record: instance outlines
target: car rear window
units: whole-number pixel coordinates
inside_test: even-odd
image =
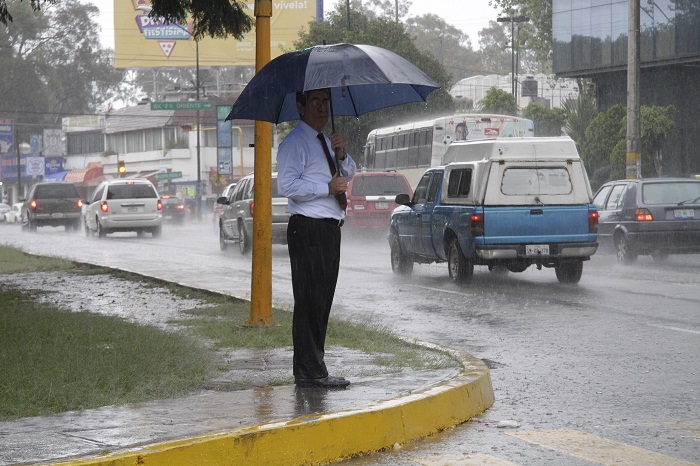
[[[353,179],[353,183],[351,196],[385,196],[405,193],[409,193],[410,189],[407,182],[404,177],[396,175],[382,176],[370,176],[356,175]]]
[[[53,185],[37,185],[33,198],[38,199],[70,198],[78,198],[80,197],[78,192],[74,185],[66,185],[57,184]]]
[[[700,182],[661,182],[659,183],[648,183],[643,186],[642,193],[642,199],[643,203],[648,205],[661,204],[697,203],[700,199]]]
[[[158,198],[157,194],[155,190],[151,185],[141,184],[134,184],[130,185],[113,185],[108,187],[107,200],[116,199],[153,198]]]
[[[562,167],[542,168],[514,167],[508,168],[504,171],[501,188],[502,193],[506,195],[559,195],[571,193],[573,189],[567,169]]]

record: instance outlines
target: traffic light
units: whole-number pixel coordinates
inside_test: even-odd
[[[118,172],[120,177],[123,177],[126,172],[125,162],[121,160],[119,161],[118,162]]]

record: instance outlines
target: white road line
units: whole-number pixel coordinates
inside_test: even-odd
[[[651,451],[610,440],[584,432],[566,429],[558,430],[539,430],[507,432],[508,435],[586,460],[606,466],[697,466],[697,464]]]
[[[470,455],[443,455],[426,457],[412,458],[410,459],[424,466],[518,466],[517,464],[488,455],[484,454],[472,454]]]
[[[668,326],[661,325],[655,324],[648,324],[649,326],[668,330],[687,333],[695,334],[700,335],[700,331],[684,328]]]

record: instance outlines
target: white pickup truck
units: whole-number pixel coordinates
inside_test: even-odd
[[[557,280],[562,283],[579,283],[584,263],[597,251],[598,212],[592,202],[592,193],[586,173],[573,141],[569,137],[551,138],[534,137],[481,140],[452,143],[443,157],[444,166],[431,168],[424,173],[416,188],[412,199],[406,194],[397,195],[396,202],[401,205],[392,212],[389,233],[392,269],[395,273],[411,274],[414,263],[448,262],[449,275],[458,283],[465,284],[471,281],[474,265],[486,265],[490,270],[520,272],[533,265],[555,269]]]

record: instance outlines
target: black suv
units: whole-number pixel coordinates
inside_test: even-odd
[[[81,219],[83,202],[75,185],[71,183],[55,182],[39,182],[32,187],[29,194],[22,207],[21,214],[21,222],[23,230],[35,231],[38,226],[64,226],[66,230],[79,230],[81,226]]]
[[[650,178],[646,179],[627,179],[607,182],[600,187],[593,200],[599,212],[598,236],[601,246],[614,249],[619,261],[625,263],[634,262],[638,255],[651,255],[654,260],[664,259],[668,254],[677,254],[700,253],[700,180],[685,178]]]

